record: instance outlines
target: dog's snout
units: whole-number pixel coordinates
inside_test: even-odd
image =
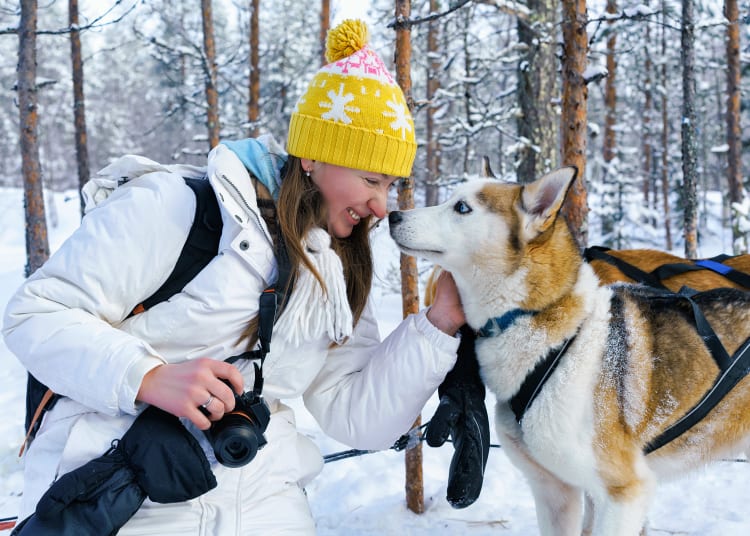
[[[400,223],[403,219],[402,212],[400,211],[393,211],[389,213],[389,217],[388,217],[390,225],[394,225]]]

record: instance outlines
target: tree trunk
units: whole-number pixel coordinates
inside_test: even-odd
[[[260,0],[251,0],[251,11],[249,36],[250,62],[249,92],[248,109],[249,137],[257,137],[259,133],[259,122],[260,108],[259,104],[260,98],[260,74],[259,51],[259,22]]]
[[[22,173],[24,182],[25,234],[27,261],[24,275],[29,276],[49,258],[49,248],[46,222],[37,130],[38,122],[38,105],[36,79],[36,46],[37,0],[21,0],[21,14],[18,32],[19,37],[18,60],[18,102],[20,125],[20,144],[22,160]]]
[[[472,134],[474,122],[472,111],[473,104],[472,99],[472,81],[473,76],[472,69],[472,57],[473,47],[469,42],[469,29],[473,15],[471,9],[467,9],[463,11],[462,31],[463,43],[463,65],[464,69],[463,76],[463,89],[465,122],[467,126],[464,133],[465,141],[463,155],[463,162],[462,171],[465,175],[470,172],[469,165],[469,161],[473,150],[472,143]]]
[[[653,106],[652,79],[652,62],[650,52],[650,25],[646,23],[644,31],[644,52],[645,56],[644,65],[644,107],[642,117],[642,138],[641,136],[643,160],[642,162],[644,203],[646,207],[650,207],[655,206],[655,200],[652,206],[652,193],[655,199],[655,191],[652,187],[651,173],[652,165],[651,126],[651,117]]]
[[[562,74],[563,93],[562,104],[561,125],[562,165],[577,167],[578,173],[571,187],[562,210],[568,224],[580,247],[587,245],[587,200],[585,184],[585,158],[587,119],[587,89],[583,74],[586,68],[588,45],[586,28],[587,16],[585,0],[562,0],[562,19],[563,41]]]
[[[421,443],[413,448],[405,450],[405,485],[407,506],[413,513],[424,513],[424,497]],[[413,110],[410,67],[411,54],[410,27],[397,23],[396,30],[395,62],[396,68],[396,79],[404,93],[409,110]],[[402,308],[404,317],[419,311],[418,275],[416,258],[400,254],[402,290]],[[398,205],[400,210],[414,209],[414,182],[410,176],[400,180],[398,194]],[[409,20],[411,11],[411,0],[395,0],[395,21]],[[420,426],[422,417],[418,417],[412,426]]]
[[[555,0],[529,0],[528,6],[531,13],[528,19],[521,17],[517,17],[517,29],[520,42],[525,45],[526,54],[522,57],[518,69],[518,100],[520,112],[516,121],[519,137],[527,141],[520,155],[517,174],[520,183],[529,183],[559,165],[559,122],[555,102],[558,96],[557,53],[557,39],[556,35],[558,6]]]
[[[741,93],[739,15],[737,0],[725,0],[724,12],[728,22],[727,33],[727,107],[726,115],[727,127],[728,160],[727,175],[729,189],[729,203],[741,203],[745,195],[743,187],[742,166],[742,144],[740,122],[740,99]],[[748,253],[748,236],[740,228],[737,214],[732,210],[733,248],[733,254]]]
[[[83,66],[80,33],[78,29],[79,20],[78,5],[78,0],[69,0],[69,16],[71,48],[72,73],[73,83],[75,140],[79,185],[80,211],[82,217],[84,213],[84,204],[81,190],[90,177],[88,153],[85,111]]]
[[[673,243],[671,232],[671,221],[669,197],[669,149],[668,145],[669,133],[667,90],[668,81],[667,76],[667,67],[666,62],[662,62],[661,69],[661,75],[663,91],[661,91],[661,116],[662,122],[661,145],[662,156],[661,161],[661,175],[662,203],[664,214],[665,236],[665,246],[668,251],[672,251]],[[666,23],[661,28],[661,48],[662,58],[666,57],[667,52],[666,29]],[[661,6],[662,18],[664,20],[666,16],[666,0],[662,0]]]
[[[325,56],[327,34],[330,27],[330,0],[321,0],[320,25],[320,57],[321,65],[325,65],[328,63]]]
[[[683,67],[682,82],[683,95],[681,128],[682,140],[683,197],[684,217],[685,258],[693,259],[697,258],[697,213],[698,209],[697,196],[697,160],[695,99],[694,56],[694,27],[693,0],[682,0],[681,43],[681,62]]]
[[[209,143],[209,150],[218,145],[220,138],[220,129],[218,95],[217,84],[217,70],[215,46],[212,12],[212,0],[201,0],[204,49],[204,59],[205,63],[204,67],[205,91],[207,107],[206,113]]]
[[[603,177],[605,185],[612,185],[618,179],[611,168],[616,155],[616,136],[615,127],[617,119],[616,68],[617,68],[616,51],[617,34],[613,30],[614,22],[610,20],[608,24],[611,32],[607,40],[606,64],[607,72],[605,83],[605,115],[603,149],[604,170]],[[615,232],[615,218],[611,215],[605,213],[602,217],[602,232],[605,237],[611,236],[616,245],[619,238],[611,235]],[[617,14],[617,0],[608,0],[606,10],[608,14]],[[606,189],[607,195],[610,193],[609,188]]]
[[[427,70],[426,96],[427,100],[425,133],[426,137],[426,151],[427,175],[425,183],[425,206],[433,206],[439,204],[440,149],[435,126],[435,119],[436,105],[434,101],[440,85],[439,72],[442,62],[438,54],[439,30],[439,21],[433,20],[428,23],[427,47],[429,60]],[[439,0],[430,0],[430,13],[439,12]]]

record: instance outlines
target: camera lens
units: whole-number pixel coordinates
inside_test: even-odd
[[[218,461],[222,464],[228,467],[240,467],[245,465],[251,461],[255,456],[259,447],[258,435],[253,427],[249,426],[246,419],[241,417],[235,423],[229,422],[219,430],[215,430],[213,434],[213,444],[214,452]]]

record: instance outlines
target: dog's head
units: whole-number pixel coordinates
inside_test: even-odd
[[[575,168],[567,167],[556,170],[529,184],[504,183],[496,180],[476,180],[460,184],[447,201],[439,206],[391,212],[389,218],[391,236],[404,253],[432,261],[453,273],[456,278],[475,288],[505,280],[511,285],[531,286],[538,283],[528,278],[555,277],[555,274],[544,274],[551,265],[555,265],[563,254],[581,258],[565,224],[555,225],[559,212],[568,190],[576,175]]]

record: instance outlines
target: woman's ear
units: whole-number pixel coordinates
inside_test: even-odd
[[[311,172],[313,167],[314,161],[309,159],[301,158],[300,160],[303,170],[307,172]]]

